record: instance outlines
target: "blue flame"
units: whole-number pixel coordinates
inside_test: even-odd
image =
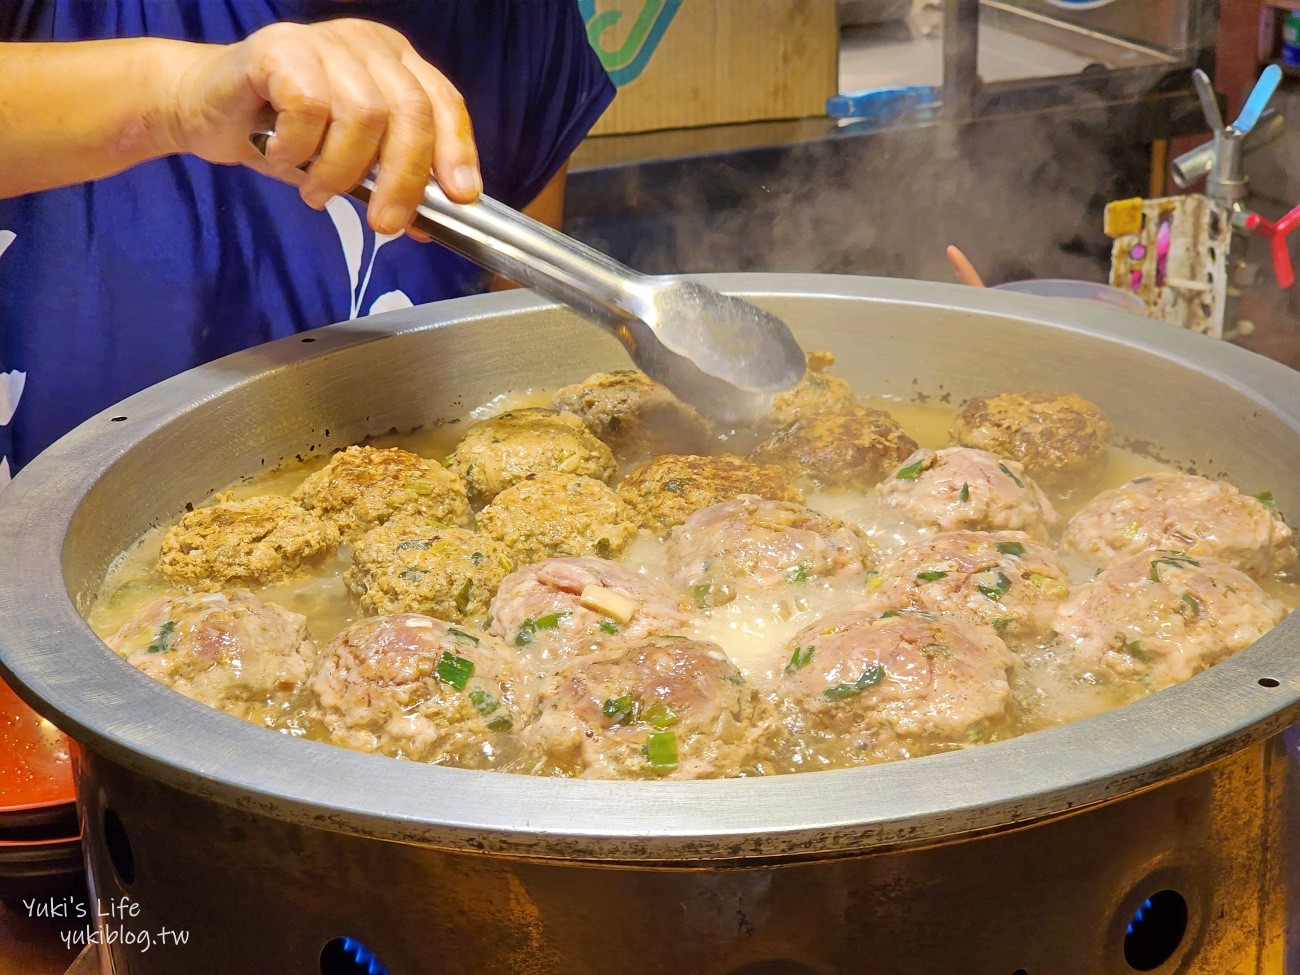
[[[357,975],[389,975],[388,970],[365,945],[355,939],[345,936],[342,940],[343,951],[347,953],[357,967]]]
[[[1133,918],[1127,926],[1126,931],[1126,935],[1132,935],[1138,925],[1142,923],[1146,913],[1150,908],[1152,904],[1152,899],[1148,897],[1137,910]]]

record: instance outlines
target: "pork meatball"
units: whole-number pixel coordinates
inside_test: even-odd
[[[917,450],[917,444],[905,434],[891,415],[884,411],[858,406],[835,412],[800,417],[778,431],[758,446],[751,456],[758,463],[782,466],[825,486],[864,489],[874,485]]]
[[[1046,541],[1059,524],[1059,516],[1049,500],[1016,460],[1005,460],[985,451],[959,447],[937,450],[921,449],[907,458],[899,468],[877,486],[876,492],[882,506],[915,526],[946,532],[966,529],[987,531],[1020,530]]]
[[[422,613],[447,621],[482,621],[499,584],[515,566],[505,547],[493,539],[461,528],[438,528],[413,519],[396,519],[365,534],[353,547],[353,566],[343,576],[346,583],[369,612],[380,615],[395,613]]]
[[[851,762],[895,760],[984,740],[998,731],[1011,712],[1012,696],[1009,678],[1017,660],[993,630],[954,618],[911,610],[876,612],[852,610],[828,616],[798,632],[788,647],[788,661],[773,683],[794,737],[810,744],[821,742]]]
[[[433,524],[461,526],[469,525],[471,516],[464,486],[458,477],[438,464],[400,448],[377,448],[366,446],[351,446],[333,455],[326,467],[308,476],[293,495],[305,509],[336,526],[343,539],[350,542],[398,514],[417,516]]]
[[[491,632],[516,649],[532,672],[545,672],[572,658],[638,642],[657,635],[685,633],[690,622],[671,593],[655,581],[603,558],[550,558],[513,573],[503,581],[490,608]]]
[[[538,693],[538,715],[522,733],[531,755],[536,755],[534,772],[608,779],[666,777],[680,779],[727,776],[753,771],[762,762],[765,736],[770,734],[769,708],[755,688],[747,683],[719,646],[710,642],[658,637],[575,661],[543,684]]]
[[[696,511],[671,532],[667,547],[667,565],[673,583],[689,588],[697,607],[725,604],[742,591],[804,584],[818,578],[864,573],[874,560],[870,545],[858,529],[794,503],[747,495]]]
[[[1169,548],[1223,559],[1259,579],[1288,567],[1296,558],[1292,530],[1265,504],[1226,483],[1192,475],[1168,473],[1142,477],[1101,494],[1084,506],[1070,521],[1061,543],[1062,551],[1077,555],[1095,567],[1149,548]]]
[[[256,723],[268,723],[288,709],[313,666],[317,651],[307,638],[307,618],[272,603],[262,601],[246,590],[236,589],[229,592],[158,598],[142,605],[106,644],[138,669],[192,699]]]
[[[828,374],[826,370],[834,363],[835,357],[829,352],[817,351],[807,354],[807,370],[796,386],[774,395],[768,422],[769,427],[782,427],[803,416],[839,412],[857,404],[850,385],[842,378]]]
[[[1152,689],[1181,682],[1249,645],[1288,615],[1283,603],[1268,596],[1252,579],[1228,563],[1217,558],[1164,550],[1151,550],[1116,561],[1059,606],[1054,623],[1055,630],[1078,651],[1080,673],[1099,681],[1139,680]]]
[[[416,614],[398,614],[363,619],[339,633],[321,654],[309,684],[312,703],[310,715],[330,742],[357,750],[434,763],[481,768],[493,766],[511,752],[508,732],[518,725],[519,706],[512,678],[509,652],[487,633],[464,630],[445,622]]]
[[[697,410],[680,400],[664,386],[637,370],[593,374],[583,382],[561,388],[554,396],[553,405],[560,410],[566,410],[580,417],[591,432],[611,448],[616,458],[622,461],[645,459],[671,450],[693,452],[706,450],[712,434],[711,424]]]
[[[230,493],[216,496],[214,504],[188,512],[167,534],[162,543],[158,568],[161,575],[173,584],[196,590],[213,591],[234,586],[258,586],[279,580],[325,559],[339,547],[339,530],[286,497],[267,495],[236,501]]]
[[[1049,630],[1053,614],[1069,593],[1068,570],[1048,547],[1022,532],[1006,531],[992,533],[961,531],[938,534],[904,550],[884,563],[870,585],[871,595],[866,607],[882,610],[907,606],[990,626],[1010,642],[1032,640]]]
[[[1098,472],[1115,434],[1111,420],[1099,406],[1077,395],[1031,391],[976,398],[967,401],[960,410],[950,433],[954,444],[985,450],[1022,463],[1030,475],[1045,483],[1057,484]]]
[[[633,513],[614,490],[594,478],[571,474],[550,472],[535,475],[504,490],[478,515],[477,526],[479,531],[501,543],[509,552],[517,565],[525,565],[552,556],[615,555],[624,550],[638,532]]]
[[[683,523],[694,511],[747,494],[757,495],[773,500],[803,502],[803,494],[794,486],[791,476],[781,467],[757,464],[734,455],[704,456],[666,454],[634,469],[621,483],[620,492],[642,526],[655,531],[663,531]]]
[[[448,460],[449,466],[465,480],[474,507],[486,505],[503,491],[535,474],[554,472],[591,477],[599,481],[610,481],[618,471],[611,449],[590,432],[577,415],[543,408],[523,408],[503,413],[472,426]]]

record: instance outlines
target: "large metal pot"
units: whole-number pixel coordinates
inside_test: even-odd
[[[1300,711],[1300,618],[1290,618],[1248,650],[1183,685],[1091,719],[997,744],[876,767],[749,780],[650,783],[568,781],[420,766],[273,734],[187,700],[143,676],[106,649],[77,613],[117,554],[142,532],[229,482],[292,458],[454,416],[504,390],[557,385],[626,362],[615,341],[536,298],[520,292],[471,298],[354,321],[238,354],[163,383],[90,420],[29,465],[0,499],[0,666],[28,700],[81,743],[77,773],[94,889],[106,913],[124,895],[137,913],[100,921],[116,973],[264,972],[285,975],[346,972],[330,939],[350,935],[370,946],[392,975],[435,972],[678,973],[980,972],[989,974],[1280,971],[1291,886],[1286,844],[1294,778],[1280,734]],[[1300,511],[1300,385],[1294,372],[1230,346],[1164,325],[1079,304],[914,282],[819,276],[727,275],[706,280],[784,315],[805,347],[829,348],[859,390],[948,400],[1015,387],[1066,387],[1105,405],[1124,438],[1253,491],[1271,488],[1283,510]],[[161,928],[190,932],[185,947],[158,944]]]

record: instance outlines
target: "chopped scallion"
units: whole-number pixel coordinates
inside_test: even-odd
[[[898,469],[895,475],[895,479],[908,480],[913,480],[917,479],[925,466],[923,459],[902,467]]]
[[[814,646],[810,645],[805,647],[796,647],[793,652],[791,657],[784,669],[787,673],[793,672],[803,668],[810,662],[814,651]]]
[[[435,675],[438,680],[460,690],[464,689],[473,673],[475,668],[473,661],[445,651],[440,657],[435,667]]]
[[[469,633],[454,627],[449,627],[448,632],[450,635],[470,641],[476,645],[480,642],[479,638]]]
[[[176,625],[174,621],[167,620],[157,628],[154,638],[145,650],[149,653],[166,653],[174,647]]]
[[[491,714],[499,709],[500,703],[492,694],[485,690],[477,689],[470,692],[468,696],[476,709],[481,715],[486,716]]]
[[[1015,483],[1018,487],[1023,488],[1024,484],[1005,464],[1000,462],[998,466],[1001,471]]]
[[[925,570],[916,574],[916,578],[921,581],[936,581],[944,578],[949,574],[945,571],[941,570]]]
[[[694,604],[697,608],[702,610],[707,608],[710,605],[711,585],[707,583],[702,583],[690,586],[690,593]]]
[[[640,709],[638,703],[629,695],[623,695],[617,698],[607,699],[602,703],[602,714],[611,719],[614,724],[628,724],[637,720]]]
[[[1015,541],[997,543],[995,547],[1000,553],[1019,557],[1024,555],[1026,550],[1022,543]]]
[[[979,584],[977,587],[984,596],[995,602],[1000,602],[1009,591],[1012,585],[1011,580],[1001,571],[994,572],[995,583],[991,585]]]
[[[830,686],[823,691],[822,696],[825,700],[835,702],[848,699],[881,682],[885,675],[885,669],[878,663],[865,669],[855,682],[849,683],[842,683]]]
[[[969,482],[963,482],[959,497],[959,500],[963,503],[969,502],[970,498]]]
[[[678,748],[676,733],[663,731],[650,734],[643,749],[643,753],[652,769],[657,772],[670,772],[678,768]]]
[[[801,563],[786,570],[786,575],[789,582],[796,583],[801,583],[807,581],[809,574],[806,565]]]
[[[602,631],[608,634],[613,634],[618,632],[618,624],[611,620],[606,619],[601,621],[598,625]]]
[[[679,717],[674,710],[666,704],[660,701],[651,705],[642,712],[641,719],[645,721],[658,730],[664,730],[675,724]]]

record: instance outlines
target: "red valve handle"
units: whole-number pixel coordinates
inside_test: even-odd
[[[1268,238],[1275,274],[1279,284],[1283,289],[1290,288],[1295,282],[1296,278],[1287,244],[1287,236],[1300,225],[1300,205],[1275,222],[1271,221],[1256,213],[1250,213],[1246,219],[1246,228],[1253,233]]]

